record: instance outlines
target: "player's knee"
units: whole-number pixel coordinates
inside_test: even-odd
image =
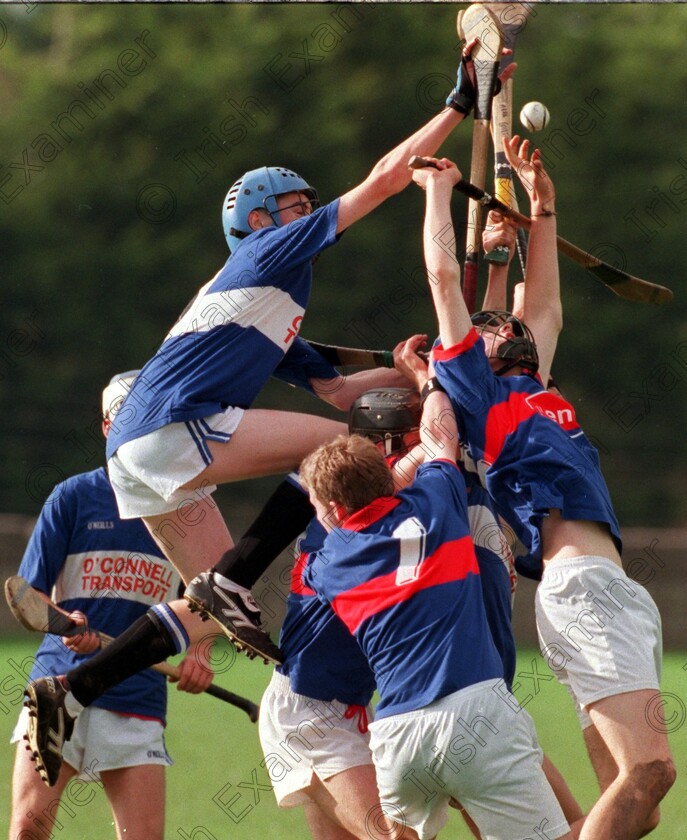
[[[674,784],[676,780],[677,773],[675,765],[672,758],[662,760],[658,760],[652,763],[653,767],[653,772],[659,796],[659,801],[665,796]]]
[[[638,791],[642,791],[654,805],[658,805],[673,785],[676,779],[676,769],[672,758],[658,759],[648,763],[636,765],[632,772],[633,781]],[[656,820],[656,824],[652,828],[656,827],[660,816],[657,809],[651,818]]]

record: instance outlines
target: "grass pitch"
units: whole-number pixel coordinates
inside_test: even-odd
[[[257,730],[244,713],[209,696],[189,696],[171,687],[167,747],[176,764],[167,770],[167,810],[165,838],[171,840],[303,840],[309,836],[301,809],[277,809],[262,760]],[[542,746],[562,772],[584,809],[588,809],[597,797],[596,782],[587,757],[575,715],[566,691],[557,683],[537,652],[523,649],[519,657],[514,693],[534,718]],[[651,836],[657,840],[680,840],[687,837],[687,800],[679,794],[687,774],[687,654],[674,653],[666,655],[662,688],[666,705],[666,718],[678,770],[678,781],[664,803],[662,824]],[[35,640],[27,637],[3,639],[0,660],[0,738],[4,746],[0,752],[0,837],[8,837],[11,775],[15,749],[7,744],[21,704],[25,670],[35,649]],[[60,840],[104,840],[115,835],[104,791],[94,783],[91,797],[80,797],[83,804],[57,814],[63,827],[52,835]],[[271,668],[235,655],[220,643],[216,652],[217,683],[258,701],[271,676]],[[454,812],[441,837],[462,839],[472,837]],[[36,840],[44,840],[45,834],[36,830]]]

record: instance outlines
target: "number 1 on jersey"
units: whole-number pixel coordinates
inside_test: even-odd
[[[399,566],[396,573],[395,584],[399,586],[409,583],[418,578],[420,565],[425,558],[426,544],[426,528],[417,518],[413,517],[403,521],[394,531],[392,536],[399,540]]]

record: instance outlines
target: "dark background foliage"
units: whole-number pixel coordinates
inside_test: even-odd
[[[245,170],[271,162],[300,171],[328,201],[361,181],[379,156],[438,110],[454,76],[457,57],[454,4],[362,4],[92,5],[14,5],[0,9],[0,241],[2,249],[2,306],[0,310],[0,511],[35,514],[56,480],[103,463],[103,444],[98,425],[100,393],[113,372],[141,367],[197,288],[220,267],[227,255],[219,217],[226,188]],[[531,98],[546,102],[553,116],[549,129],[535,136],[557,185],[560,235],[631,272],[674,288],[676,301],[663,309],[621,301],[563,256],[561,263],[566,322],[554,371],[599,450],[622,524],[675,525],[685,521],[687,335],[684,240],[687,199],[687,65],[679,59],[687,26],[687,7],[668,4],[572,4],[539,6],[518,41],[515,110]],[[422,198],[413,186],[352,229],[316,265],[314,290],[303,335],[336,343],[390,347],[410,333],[436,331],[421,269]],[[233,522],[264,496],[272,480],[224,488],[219,495]],[[327,413],[317,400],[271,383],[258,404]],[[442,150],[469,171],[470,133],[463,126]],[[456,197],[456,222],[464,222],[464,203]]]

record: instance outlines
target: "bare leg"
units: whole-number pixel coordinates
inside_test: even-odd
[[[601,793],[605,792],[618,775],[618,766],[595,726],[593,724],[583,730],[583,734],[588,754],[598,782]],[[660,807],[656,807],[648,819],[641,837],[647,835],[656,828],[660,820]]]
[[[341,826],[338,822],[332,819],[319,805],[314,802],[309,802],[304,805],[304,810],[307,823],[313,840],[357,840],[357,836]]]
[[[153,538],[167,558],[174,566],[187,584],[197,575],[213,566],[233,544],[228,528],[218,508],[209,496],[197,502],[197,507],[194,511],[195,524],[189,525],[189,510],[182,507],[173,512],[154,516],[144,517],[143,521]]]
[[[296,468],[307,454],[319,445],[347,432],[346,424],[311,415],[287,412],[252,409],[247,411],[228,443],[209,441],[208,445],[213,459],[211,464],[183,488],[188,491],[188,502],[181,503],[174,512],[143,518],[145,524],[160,548],[188,584],[192,578],[215,565],[234,542],[219,510],[210,497],[197,493],[198,488],[291,471]]]
[[[316,776],[308,792],[321,813],[327,816],[329,821],[342,826],[347,833],[341,835],[342,840],[351,836],[360,840],[366,840],[378,836],[390,840],[418,840],[418,835],[414,830],[391,821],[386,818],[380,805],[374,766],[370,764],[354,767],[330,777],[325,782]],[[339,836],[335,834],[332,840],[339,840]]]
[[[190,489],[207,484],[218,484],[288,472],[298,467],[305,456],[319,445],[332,440],[340,434],[347,434],[347,424],[312,415],[289,412],[255,409],[248,409],[228,444],[208,441],[213,461],[203,472],[187,485]]]
[[[309,792],[310,796],[323,813],[356,837],[369,838],[369,828],[366,823],[372,811],[380,806],[374,765],[369,764],[357,766],[341,772],[324,781],[315,776]]]
[[[165,802],[165,767],[161,765],[141,765],[137,766],[102,772],[101,777],[114,815],[117,835],[117,840],[164,840]]]
[[[583,735],[588,754],[598,782],[601,793],[605,792],[618,775],[618,766],[601,736],[593,724],[583,730]]]
[[[17,746],[12,783],[12,808],[10,821],[9,836],[12,840],[19,837],[51,836],[58,808],[60,798],[65,788],[76,772],[70,765],[63,764],[56,785],[47,788],[36,771],[29,753],[24,746],[25,742],[20,741]]]
[[[578,837],[581,830],[584,814],[579,804],[572,793],[561,773],[549,758],[545,755],[542,763],[542,767],[549,783],[573,832],[572,837]],[[576,826],[572,826],[575,822]]]
[[[589,813],[580,834],[580,840],[635,840],[656,826],[657,806],[675,781],[675,769],[666,735],[648,724],[645,711],[659,702],[656,690],[642,690],[608,697],[589,706],[588,712],[600,737],[617,763],[618,772]],[[606,771],[602,770],[601,777],[606,783]]]

